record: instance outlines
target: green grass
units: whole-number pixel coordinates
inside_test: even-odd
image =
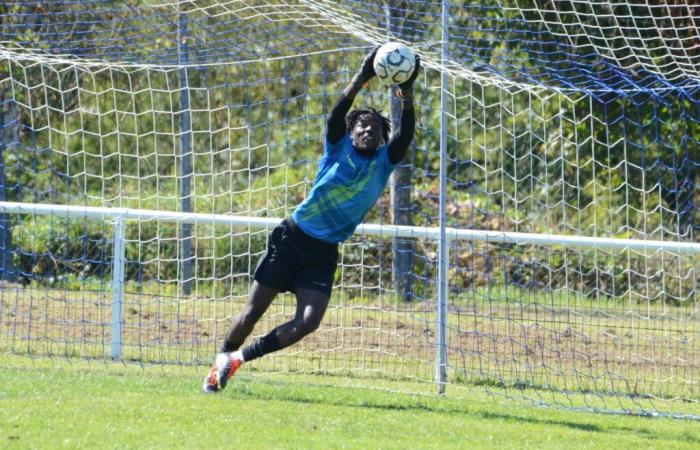
[[[343,378],[309,376],[282,376],[254,377],[244,369],[229,388],[219,395],[209,396],[198,393],[205,368],[158,366],[139,367],[120,364],[58,359],[51,360],[2,355],[0,359],[0,448],[320,448],[433,448],[440,449],[463,448],[699,448],[700,429],[695,421],[610,415],[529,407],[505,403],[484,395],[459,399],[396,392],[407,387],[395,382],[375,389],[351,387]]]

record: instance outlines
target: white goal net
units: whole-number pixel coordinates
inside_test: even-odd
[[[241,309],[272,223],[289,215],[311,189],[329,111],[371,47],[389,41],[407,42],[423,59],[416,89],[417,131],[408,155],[365,220],[366,226],[342,246],[331,304],[320,329],[298,345],[255,362],[260,372],[303,372],[352,376],[367,383],[373,378],[435,382],[436,358],[448,390],[473,389],[560,406],[697,417],[700,394],[700,307],[698,303],[700,238],[700,105],[698,11],[685,3],[665,0],[654,6],[633,2],[508,0],[454,1],[254,1],[194,0],[177,2],[84,0],[48,2],[6,2],[0,6],[0,203],[0,351],[22,354],[105,359],[113,357],[116,328],[120,359],[165,364],[209,364],[233,316]],[[373,83],[356,101],[395,118],[396,106],[391,91]],[[295,298],[281,295],[253,333],[262,334],[294,314]],[[115,318],[115,279],[119,280],[119,317]],[[54,205],[39,213],[27,204]]]

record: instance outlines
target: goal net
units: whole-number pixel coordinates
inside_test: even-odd
[[[573,408],[700,417],[700,306],[698,302],[700,271],[700,102],[698,8],[681,1],[636,2],[540,0],[421,1],[417,0],[224,0],[154,1],[75,0],[46,2],[9,1],[0,8],[0,352],[107,360],[111,357],[156,364],[209,365],[231,321],[246,301],[252,274],[273,223],[289,215],[311,189],[328,113],[371,47],[390,41],[406,42],[421,56],[423,67],[416,86],[417,131],[411,149],[356,235],[343,244],[330,307],[320,329],[299,344],[255,362],[256,371],[350,376],[369,385],[373,379],[435,383],[453,393],[475,391]],[[354,104],[376,107],[396,121],[397,103],[391,91],[373,82]],[[294,314],[295,299],[288,293],[279,297],[253,332],[259,336]]]

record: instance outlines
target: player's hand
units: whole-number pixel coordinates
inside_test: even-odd
[[[410,78],[406,81],[398,85],[402,92],[406,92],[411,90],[413,88],[413,84],[417,77],[420,69],[420,56],[416,54],[415,57],[415,65],[414,70]]]
[[[363,83],[368,81],[376,75],[374,67],[374,60],[378,50],[381,46],[376,46],[365,57],[359,72],[360,77]]]

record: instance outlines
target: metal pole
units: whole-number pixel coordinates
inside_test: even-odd
[[[125,272],[125,257],[124,232],[126,218],[117,215],[114,219],[114,239],[113,243],[112,276],[113,276],[112,285],[113,294],[111,308],[111,335],[110,348],[111,358],[116,359],[121,359],[122,355],[122,317],[123,295]]]
[[[11,233],[9,216],[5,214],[0,214],[0,281],[14,281],[14,272],[12,269],[11,238],[10,240]],[[5,125],[5,116],[4,112],[7,103],[9,111],[9,101],[5,101],[6,90],[0,87],[0,201],[6,201],[6,194],[5,159],[5,150],[10,146],[5,143],[10,140],[6,138],[5,128],[9,128],[10,124]]]
[[[5,154],[11,145],[19,145],[16,132],[14,132],[17,128],[17,117],[14,99],[9,99],[8,89],[0,88],[0,201],[6,201],[8,189],[6,175]],[[12,228],[10,217],[5,214],[0,214],[0,281],[16,281],[16,274],[14,269],[12,247]]]
[[[192,170],[191,129],[188,72],[187,74],[188,54],[187,33],[188,21],[186,13],[180,13],[178,25],[178,46],[180,95],[181,153],[181,171],[182,175],[181,188],[181,207],[183,212],[191,212],[191,186]],[[191,295],[191,233],[192,235],[191,224],[183,223],[181,232],[182,240],[182,269],[181,278],[183,295]]]
[[[444,395],[447,375],[447,295],[448,291],[449,243],[446,231],[446,204],[447,190],[446,181],[448,124],[446,111],[447,107],[447,100],[448,77],[444,69],[441,73],[441,92],[440,103],[441,107],[440,130],[440,161],[439,175],[440,179],[439,192],[439,227],[440,231],[439,240],[438,283],[436,367],[436,380],[439,395]],[[441,57],[443,68],[447,61],[448,53],[448,13],[449,9],[448,0],[442,0],[442,53]]]

